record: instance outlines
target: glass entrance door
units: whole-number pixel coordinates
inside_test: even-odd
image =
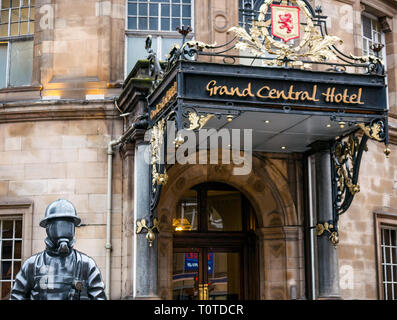
[[[172,285],[173,298],[177,300],[222,300],[253,299],[257,296],[256,241],[255,229],[256,221],[254,212],[249,202],[240,191],[232,187],[221,183],[212,182],[195,186],[183,194],[178,204],[173,224],[174,231],[173,240],[173,262]]]
[[[194,250],[180,249],[174,250],[173,263],[173,300],[237,300],[241,299],[241,256],[239,252],[225,252],[204,248]]]
[[[241,280],[240,259],[240,253],[236,252],[209,252],[208,255],[208,300],[241,300],[241,288],[240,284]]]
[[[199,300],[199,285],[202,281],[202,274],[199,270],[200,260],[201,254],[199,250],[195,251],[183,250],[177,250],[177,253],[174,249],[173,260],[173,275],[172,279],[173,285],[173,300]]]

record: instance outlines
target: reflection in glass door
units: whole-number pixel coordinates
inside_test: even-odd
[[[173,260],[173,300],[237,300],[241,299],[241,288],[240,283],[241,277],[240,262],[240,254],[237,252],[210,252],[205,248],[201,248],[197,252],[185,250],[174,253]],[[208,268],[203,268],[206,264]]]
[[[240,300],[240,254],[235,252],[210,252],[208,255],[208,290],[209,300]]]
[[[173,300],[197,300],[199,297],[199,262],[200,252],[175,252],[173,258]]]

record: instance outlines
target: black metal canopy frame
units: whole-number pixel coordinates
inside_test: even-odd
[[[184,129],[198,131],[211,119],[232,118],[248,111],[254,111],[305,114],[320,114],[348,129],[332,140],[331,145],[332,186],[334,221],[320,222],[317,226],[317,235],[323,235],[328,230],[331,242],[336,245],[338,241],[338,216],[348,210],[354,197],[360,190],[358,183],[359,170],[363,152],[367,150],[367,139],[372,139],[386,144],[385,154],[389,156],[385,69],[381,59],[376,56],[358,56],[343,54],[336,46],[342,40],[328,34],[326,19],[320,6],[314,9],[307,0],[258,0],[245,2],[246,6],[240,10],[244,23],[229,30],[235,34],[234,38],[222,45],[208,44],[196,40],[186,41],[186,36],[191,30],[190,25],[177,28],[182,36],[182,45],[174,45],[169,54],[167,63],[161,63],[151,47],[151,36],[147,37],[145,48],[149,54],[149,72],[154,82],[147,98],[149,109],[148,119],[152,131],[151,148],[152,160],[150,174],[151,187],[150,208],[153,219],[160,197],[162,186],[166,184],[168,178],[165,163],[167,148],[167,121],[172,120],[178,130]],[[280,40],[273,32],[272,25],[275,21],[271,12],[275,7],[287,6],[302,17],[297,27],[303,32],[296,37],[301,41]],[[263,95],[263,80],[271,84],[279,94],[278,98]],[[306,92],[306,99],[298,99],[298,94],[293,92],[293,88],[299,88],[300,92]],[[211,58],[224,63],[200,62],[200,57]],[[177,147],[184,143],[183,137],[177,137],[173,142]],[[211,81],[222,83],[217,90],[211,88]],[[376,55],[383,48],[379,45],[372,48]],[[333,98],[339,89],[339,100]],[[244,65],[237,64],[241,59],[245,61]],[[348,97],[348,90],[356,92]],[[319,91],[322,100],[316,98]],[[243,51],[250,54],[237,54]]]

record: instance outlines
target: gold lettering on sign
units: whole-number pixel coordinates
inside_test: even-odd
[[[268,86],[265,86],[259,89],[256,95],[260,98],[265,99],[279,99],[297,101],[312,101],[316,102],[320,100],[316,98],[318,87],[314,84],[312,92],[304,91],[295,91],[294,86],[295,85],[291,85],[288,91],[282,90],[272,89]]]
[[[343,94],[341,93],[335,94],[337,88],[333,87],[327,89],[326,93],[322,93],[323,96],[325,96],[325,100],[326,102],[335,103],[339,103],[343,102],[345,104],[365,104],[361,101],[362,93],[362,88],[359,88],[357,94],[353,94],[349,95],[348,90],[349,89],[344,89]]]
[[[162,111],[177,94],[177,82],[174,82],[173,86],[170,88],[162,98],[161,100],[151,112],[150,114],[150,118],[153,119],[158,113]]]
[[[215,95],[224,96],[253,97],[264,99],[295,101],[308,101],[317,102],[321,100],[317,98],[319,88],[318,90],[318,85],[313,85],[312,90],[296,90],[294,85],[290,85],[289,90],[280,90],[266,85],[262,87],[254,94],[252,92],[252,85],[250,81],[246,88],[242,89],[237,86],[231,87],[224,85],[217,85],[217,81],[211,79],[206,86],[206,90],[210,96],[217,96]],[[335,87],[326,88],[326,92],[322,92],[320,96],[324,96],[325,102],[330,103],[357,104],[365,104],[361,101],[363,88],[358,89],[357,93],[349,93],[349,89],[344,89],[342,93],[337,93]]]
[[[217,82],[215,80],[211,80],[206,86],[206,90],[209,92],[210,96],[217,95],[223,95],[234,96],[236,95],[240,97],[248,97],[246,96],[254,97],[254,94],[252,94],[251,85],[251,83],[248,83],[248,87],[241,91],[242,90],[238,87],[233,87],[229,88],[226,86],[216,86]]]

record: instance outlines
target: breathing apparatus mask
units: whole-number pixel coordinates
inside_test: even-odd
[[[53,219],[49,221],[46,227],[46,232],[48,236],[45,241],[48,250],[53,254],[66,256],[70,254],[73,248],[74,243],[75,225],[72,219],[61,218],[59,219]]]

